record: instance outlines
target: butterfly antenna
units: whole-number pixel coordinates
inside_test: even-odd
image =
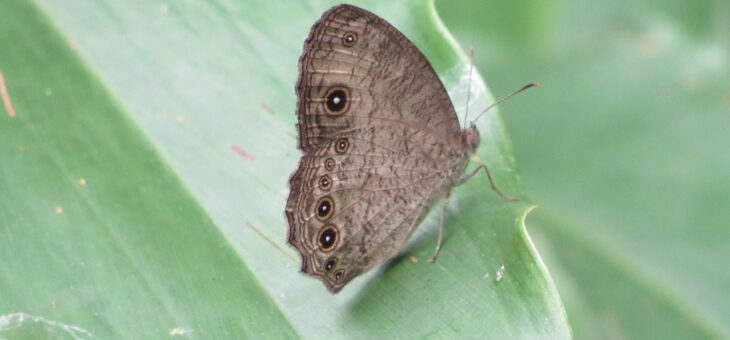
[[[532,87],[539,86],[539,83],[534,82],[536,83],[531,83],[524,86],[519,89],[514,91],[498,100],[494,103],[490,105],[479,114],[474,120],[474,121],[478,120],[481,116],[483,114],[487,112],[492,108],[505,101],[515,95],[527,89]]]
[[[470,61],[469,78],[466,105],[464,123],[464,128],[466,128],[468,114],[471,89],[472,78],[473,70],[474,59],[473,57],[474,53],[474,49],[472,46],[470,49]]]

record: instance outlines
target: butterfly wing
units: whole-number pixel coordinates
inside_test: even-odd
[[[384,20],[365,10],[349,5],[339,5],[327,11],[313,27],[300,60],[300,76],[297,84],[299,144],[305,154],[290,181],[291,192],[287,204],[286,212],[290,227],[288,241],[302,255],[302,272],[320,278],[331,292],[337,292],[353,278],[396,254],[431,207],[448,189],[455,164],[465,157],[457,118],[449,98],[438,77],[426,59],[407,38]]]
[[[304,52],[299,61],[300,72],[296,87],[298,102],[299,145],[304,152],[312,152],[343,129],[375,123],[385,124],[393,120],[428,130],[447,144],[457,148],[461,145],[459,123],[449,96],[429,62],[418,49],[399,31],[383,19],[368,11],[351,5],[338,5],[324,13],[322,17],[313,27],[304,45]],[[338,94],[344,94],[339,103],[335,103]]]

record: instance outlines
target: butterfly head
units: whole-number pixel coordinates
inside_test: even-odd
[[[469,151],[471,153],[475,152],[480,143],[480,135],[478,130],[476,126],[472,123],[471,125],[462,132],[462,141]]]

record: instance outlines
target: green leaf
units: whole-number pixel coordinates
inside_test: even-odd
[[[505,202],[491,190],[482,174],[454,192],[447,215],[447,232],[443,253],[435,265],[427,262],[435,244],[439,209],[435,209],[399,256],[350,284],[339,295],[331,296],[318,281],[300,275],[294,251],[285,246],[287,226],[283,213],[287,181],[301,154],[295,147],[294,83],[303,40],[320,14],[334,3],[319,4],[260,1],[238,2],[146,2],[37,0],[0,2],[0,69],[16,116],[0,115],[0,258],[0,338],[161,338],[181,335],[203,339],[279,338],[413,338],[434,337],[563,338],[571,336],[558,295],[522,224],[531,206],[522,188],[506,132],[495,110],[478,121],[483,143],[477,155],[489,164],[497,184],[505,192],[523,199],[519,202]],[[429,2],[411,0],[394,4],[358,2],[393,23],[420,47],[438,71],[454,99],[458,112],[463,112],[469,81],[468,60],[445,31]],[[475,73],[470,103],[475,111],[492,102],[481,79]]]
[[[459,7],[443,2],[444,19],[463,43],[484,47],[475,58],[489,76],[496,93],[503,93],[528,81],[539,81],[543,86],[503,105],[517,149],[517,155],[527,188],[540,207],[528,220],[528,229],[538,237],[538,247],[556,278],[576,338],[671,339],[730,338],[730,279],[727,262],[730,257],[730,182],[726,179],[730,169],[727,132],[730,125],[730,13],[727,1],[568,1],[564,3],[483,1],[459,2]],[[484,19],[487,13],[499,13],[498,22]]]

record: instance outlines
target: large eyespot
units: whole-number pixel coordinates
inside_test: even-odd
[[[346,152],[349,148],[349,142],[347,138],[339,138],[335,143],[335,151],[338,153],[342,154]]]
[[[344,87],[334,87],[329,89],[325,95],[324,105],[327,113],[334,116],[339,116],[346,112],[349,107],[350,98],[350,94],[348,89]]]
[[[339,281],[344,277],[344,273],[345,273],[344,269],[340,269],[334,273],[334,276],[337,281]]]
[[[331,171],[334,170],[335,166],[335,162],[334,159],[330,158],[327,158],[324,163],[324,166],[327,171]]]
[[[323,221],[331,217],[334,211],[335,206],[334,202],[331,198],[326,196],[321,198],[316,204],[315,213],[319,220]]]
[[[331,178],[327,175],[323,175],[319,180],[319,186],[321,190],[329,190],[332,186],[332,182]]]
[[[343,37],[342,40],[343,45],[347,47],[351,47],[354,46],[357,41],[358,38],[356,33],[352,32],[346,32]]]
[[[332,224],[328,224],[323,227],[318,233],[317,240],[320,250],[324,252],[328,252],[333,250],[337,244],[339,237],[339,233],[336,227]]]
[[[337,261],[338,260],[334,257],[325,262],[324,269],[325,272],[329,272],[333,270],[336,265]]]

